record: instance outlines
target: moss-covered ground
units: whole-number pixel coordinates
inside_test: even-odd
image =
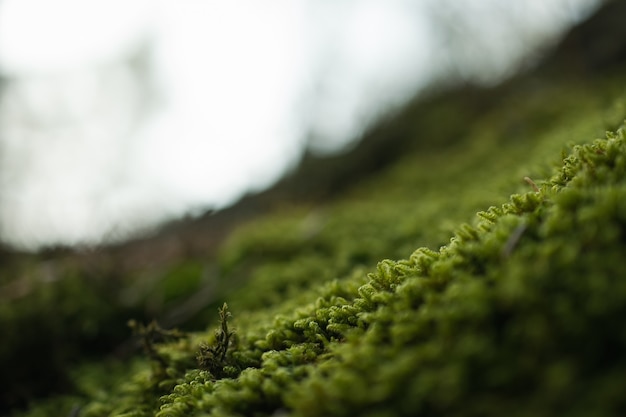
[[[56,394],[32,400],[30,406],[11,413],[16,416],[130,417],[157,416],[609,416],[626,415],[626,131],[620,128],[626,115],[626,92],[622,70],[568,77],[524,77],[490,92],[490,105],[462,111],[466,98],[456,96],[415,105],[416,117],[402,116],[405,149],[391,166],[350,186],[325,204],[294,203],[239,227],[211,259],[214,297],[186,332],[162,328],[121,298],[127,292],[105,288],[107,280],[85,281],[72,276],[27,297],[14,296],[0,306],[4,338],[0,359],[4,368],[28,370],[20,382],[62,377],[65,386]],[[192,261],[171,269],[159,284],[162,302],[192,296],[202,287],[202,268]],[[128,330],[126,320],[136,314],[133,326],[140,348],[136,353],[104,354],[110,346],[93,345]],[[32,388],[14,389],[13,374],[2,372],[6,401]],[[28,357],[20,354],[24,346],[33,348]]]

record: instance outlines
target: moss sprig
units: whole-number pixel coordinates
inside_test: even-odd
[[[208,370],[214,377],[219,378],[237,373],[237,367],[229,363],[228,358],[229,348],[235,344],[235,331],[229,328],[228,321],[233,315],[228,310],[228,306],[225,302],[222,307],[218,309],[219,315],[219,326],[214,334],[215,340],[213,344],[202,343],[199,347],[197,358],[200,369]]]
[[[162,329],[155,319],[147,325],[145,325],[134,320],[130,320],[127,325],[132,329],[134,334],[140,338],[141,344],[144,351],[148,358],[157,363],[159,367],[165,370],[168,365],[168,360],[157,350],[157,345],[163,343],[176,341],[185,337],[185,333],[177,329]]]

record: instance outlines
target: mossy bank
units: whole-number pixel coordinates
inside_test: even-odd
[[[455,112],[462,98],[433,103],[430,111],[439,116],[428,124],[413,124],[405,117],[405,132],[414,142],[395,163],[323,205],[293,205],[242,226],[226,242],[213,262],[219,271],[220,297],[229,307],[213,308],[204,331],[181,332],[161,329],[157,324],[133,323],[144,351],[125,359],[86,359],[67,370],[73,390],[34,402],[30,408],[13,414],[27,416],[348,416],[609,416],[626,414],[626,131],[619,129],[626,115],[626,80],[618,68],[608,73],[553,78],[526,77],[499,91],[494,105],[471,117]]]

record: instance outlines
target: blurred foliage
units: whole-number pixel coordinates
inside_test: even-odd
[[[10,406],[37,395],[66,390],[72,386],[67,374],[69,366],[77,361],[105,353],[116,347],[117,343],[127,338],[128,331],[122,323],[133,316],[142,316],[138,307],[122,308],[113,296],[115,281],[106,277],[89,276],[69,265],[65,265],[51,261],[39,261],[34,258],[23,260],[18,267],[4,269],[0,291],[0,327],[2,331],[2,342],[0,346],[0,364],[3,370],[0,377],[0,402]]]

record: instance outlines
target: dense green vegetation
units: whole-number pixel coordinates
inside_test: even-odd
[[[219,249],[205,260],[184,260],[152,278],[142,275],[118,276],[115,265],[90,273],[72,264],[56,265],[55,279],[41,284],[41,264],[30,258],[3,271],[5,298],[0,308],[3,401],[10,405],[32,398],[30,407],[12,412],[16,416],[142,417],[147,416],[553,416],[609,416],[626,414],[626,334],[623,323],[626,313],[626,149],[626,91],[621,70],[611,72],[521,77],[506,85],[467,96],[467,90],[415,103],[374,130],[375,134],[403,137],[401,157],[375,175],[353,183],[339,195],[323,203],[289,203],[272,213],[241,225]],[[149,319],[175,305],[180,312],[193,303],[181,330],[167,329]],[[124,342],[131,317],[137,349]],[[199,309],[196,294],[208,288],[212,294]],[[15,282],[35,287],[20,294]]]

